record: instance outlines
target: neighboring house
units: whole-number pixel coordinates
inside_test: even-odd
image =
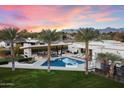
[[[25,44],[34,45],[42,44],[44,43],[36,39],[27,38],[29,39],[20,38],[22,39],[17,39],[15,43],[14,42],[14,46],[17,44],[21,44],[23,47]],[[0,47],[9,48],[10,48],[11,43],[10,42],[9,40],[3,40],[5,41],[0,41]]]
[[[93,64],[97,63],[96,62],[96,58],[98,53],[106,53],[107,52],[116,54],[120,56],[124,59],[124,43],[118,41],[110,40],[103,40],[103,42],[97,41],[93,41],[89,43],[89,55]],[[85,53],[85,43],[77,42],[73,43],[72,45],[68,45],[68,50],[73,53],[77,53],[76,52],[79,54],[77,55],[81,57],[81,55]],[[102,67],[100,65],[100,62],[98,62],[99,64],[97,67],[98,68]],[[85,54],[83,57],[85,58]]]
[[[94,59],[95,59],[98,53],[104,53],[108,52],[120,55],[123,59],[124,57],[124,43],[118,41],[110,40],[103,40],[102,42],[100,41],[93,41],[89,43],[89,48],[90,54],[93,60]],[[68,46],[68,50],[73,53],[76,52],[78,52],[80,54],[84,52],[85,52],[85,43],[77,42],[73,43],[73,44]]]
[[[18,38],[14,44],[15,47],[17,45],[15,44],[20,44],[22,46],[26,47],[27,45],[27,47],[35,45],[43,45],[44,43],[43,42],[36,39],[26,38],[28,39],[20,38],[19,40]],[[3,40],[5,41],[0,41],[0,47],[5,47],[3,48],[9,49],[11,46],[11,44],[9,40]],[[30,51],[31,53],[31,49],[24,49],[24,56],[27,57],[27,55],[31,56],[30,53],[31,55]]]
[[[9,40],[2,40],[4,41],[0,41],[0,47],[9,48],[10,48],[10,44],[11,45]]]
[[[28,47],[38,45],[43,45],[44,43],[43,42],[36,39],[33,39],[29,38],[24,41],[26,42],[23,42],[23,47]],[[24,49],[24,56],[27,57],[31,57],[32,55],[32,53],[31,48],[26,48],[28,49]]]
[[[0,41],[0,47],[5,47],[6,45],[5,41]]]
[[[9,40],[5,40],[0,42],[0,47],[3,47],[8,49],[8,47],[9,49],[11,45]]]

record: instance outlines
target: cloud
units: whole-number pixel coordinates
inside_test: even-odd
[[[10,24],[0,23],[0,29],[9,28],[10,27],[14,27],[19,28],[15,25]]]
[[[96,18],[106,17],[110,15],[112,13],[108,12],[99,12],[97,13],[89,14],[88,17],[98,19]]]
[[[38,25],[40,26],[37,25],[35,26],[27,26],[24,28],[22,29],[26,29],[25,28],[30,31],[33,31],[38,32],[42,30],[43,29],[55,29],[59,30],[63,29],[67,26],[68,27],[67,25],[50,25],[52,26],[44,25]]]
[[[120,18],[98,18],[97,17],[96,22],[109,22],[118,20]]]
[[[107,11],[100,11],[100,12],[89,14],[88,13],[88,18],[89,18],[95,21],[96,22],[110,22],[120,19],[117,17],[112,17],[112,13]]]
[[[56,6],[50,5],[49,6],[45,5],[40,6],[30,5],[29,6],[25,5],[17,6],[19,5],[14,6],[10,5],[8,6],[0,6],[0,10],[4,11],[0,17],[3,17],[3,19],[8,21],[9,22],[13,25],[16,25],[20,27],[21,28],[26,28],[31,30],[32,29],[40,30],[42,28],[55,28],[59,29],[73,27],[83,25],[96,23],[103,22],[110,22],[120,19],[117,17],[112,16],[114,12],[118,10],[117,9],[115,10],[110,6],[87,6],[89,5],[83,6],[66,6],[60,5]],[[2,22],[1,19],[0,22]],[[88,19],[88,23],[87,21]]]

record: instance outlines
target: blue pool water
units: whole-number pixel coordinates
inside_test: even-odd
[[[50,66],[64,67],[65,67],[66,64],[70,65],[77,64],[82,64],[86,62],[82,61],[81,61],[70,58],[66,57],[62,58],[60,58],[53,60],[50,62]],[[47,60],[46,62],[43,63],[42,66],[47,66],[48,64]]]

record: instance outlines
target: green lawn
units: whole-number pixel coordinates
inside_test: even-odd
[[[24,87],[29,88],[36,87],[40,88],[38,87],[53,87],[51,88],[60,87],[66,88],[71,87],[83,88],[96,87],[124,87],[124,84],[118,83],[111,80],[107,79],[103,77],[97,76],[90,73],[88,76],[86,76],[82,73],[84,72],[79,72],[63,71],[51,71],[49,74],[47,71],[43,70],[32,70],[20,69],[16,69],[16,71],[14,72],[11,71],[11,69],[4,68],[0,68],[0,87],[20,87],[20,88]]]

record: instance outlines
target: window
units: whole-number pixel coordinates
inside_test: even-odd
[[[7,43],[7,46],[10,46],[10,43]]]

